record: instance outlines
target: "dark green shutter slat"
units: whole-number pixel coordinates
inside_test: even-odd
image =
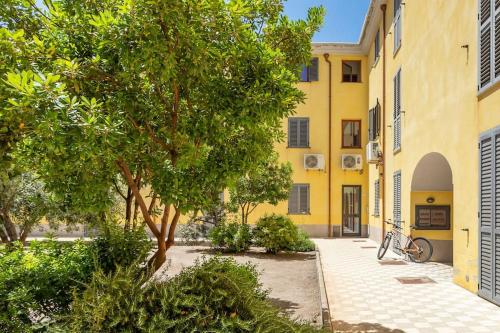
[[[299,202],[299,188],[297,185],[293,185],[292,189],[290,193],[288,204],[288,212],[291,213],[298,213],[299,207],[298,208]]]
[[[297,147],[299,143],[298,140],[298,119],[289,118],[289,122],[288,139],[288,143],[289,147]]]
[[[312,81],[318,81],[319,79],[319,59],[315,57],[316,58],[312,58],[310,67],[309,80]]]
[[[300,119],[299,124],[299,143],[300,147],[308,147],[309,145],[309,120],[307,119]]]
[[[374,186],[375,193],[374,204],[374,216],[380,216],[380,181],[378,180],[376,180]]]
[[[393,80],[394,88],[394,97],[393,118],[393,149],[396,150],[401,148],[401,70],[398,71]]]
[[[300,209],[300,213],[308,213],[309,211],[309,186],[307,185],[300,185],[299,188],[299,199]]]
[[[495,19],[495,39],[494,37],[495,43],[494,47],[495,67],[495,76],[496,78],[500,78],[500,8],[499,6],[498,11],[498,12]],[[496,2],[500,2],[500,0],[499,1]]]
[[[398,171],[394,174],[393,179],[393,223],[400,227],[401,227],[401,172]],[[394,252],[400,254],[401,244],[401,236],[398,232],[394,236],[393,248]]]
[[[480,41],[480,55],[479,53],[480,59],[480,84],[481,88],[487,86],[491,81],[491,27],[489,23],[481,30]]]

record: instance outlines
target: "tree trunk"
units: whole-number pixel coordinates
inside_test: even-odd
[[[6,233],[5,232],[3,222],[3,218],[0,217],[0,240],[3,241],[1,242],[6,244],[10,243],[10,241]]]
[[[10,217],[10,214],[4,210],[1,215],[2,215],[2,218],[6,233],[11,242],[19,240],[18,239],[18,234],[15,226]]]
[[[130,230],[131,215],[132,209],[132,203],[133,195],[130,186],[128,186],[127,193],[127,195],[125,199],[126,208],[125,213],[125,223],[124,230],[126,231]]]
[[[26,240],[28,236],[31,231],[31,227],[25,225],[22,229],[19,240],[24,244],[22,245],[26,245]]]

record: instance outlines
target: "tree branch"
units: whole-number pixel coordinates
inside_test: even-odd
[[[174,243],[175,242],[174,235],[176,227],[177,224],[180,216],[180,210],[176,207],[174,207],[175,211],[175,214],[171,222],[169,230],[168,238],[166,242],[166,250],[168,250]]]
[[[160,233],[149,213],[145,203],[139,189],[138,188],[136,183],[135,183],[129,168],[127,164],[121,159],[115,161],[122,172],[128,184],[131,188],[134,195],[138,203],[146,223],[154,235],[158,238],[160,237]]]

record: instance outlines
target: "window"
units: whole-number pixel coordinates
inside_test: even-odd
[[[500,0],[481,0],[480,5],[478,18],[479,34],[479,66],[478,89],[483,90],[500,81]]]
[[[393,22],[394,26],[394,50],[393,52],[395,55],[401,46],[402,33],[401,30],[402,30],[401,23],[401,0],[394,0],[394,18]]]
[[[343,61],[342,64],[342,82],[361,82],[361,61]]]
[[[377,139],[380,135],[380,123],[381,107],[377,99],[377,103],[376,106],[369,110],[369,141],[376,141]]]
[[[309,118],[289,118],[288,123],[288,148],[305,148],[309,147]]]
[[[288,204],[288,214],[310,214],[309,198],[310,199],[309,191],[310,187],[309,184],[294,184],[290,193]]]
[[[315,57],[311,59],[311,64],[309,65],[304,65],[302,66],[302,70],[300,76],[300,81],[303,82],[307,82],[318,81],[319,79],[319,59]]]
[[[399,151],[401,148],[401,69],[399,69],[393,80],[394,88],[394,97],[393,118],[393,148],[395,152]]]
[[[361,120],[342,120],[342,148],[361,148]]]
[[[374,184],[374,192],[375,190],[374,196],[375,194],[374,203],[374,211],[373,215],[376,217],[379,217],[380,215],[380,181],[378,180],[376,180]]]
[[[380,30],[378,30],[375,37],[374,46],[374,61],[375,63],[378,59],[380,54]]]
[[[424,230],[450,230],[450,206],[439,206],[417,205],[415,211],[415,225],[417,229]]]

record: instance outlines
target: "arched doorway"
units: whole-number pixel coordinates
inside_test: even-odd
[[[432,261],[452,263],[453,259],[453,181],[452,170],[447,160],[442,154],[435,152],[431,152],[422,157],[415,168],[412,178],[411,189],[411,223],[416,229],[411,231],[414,237],[422,236],[430,240],[433,246],[434,250]]]

